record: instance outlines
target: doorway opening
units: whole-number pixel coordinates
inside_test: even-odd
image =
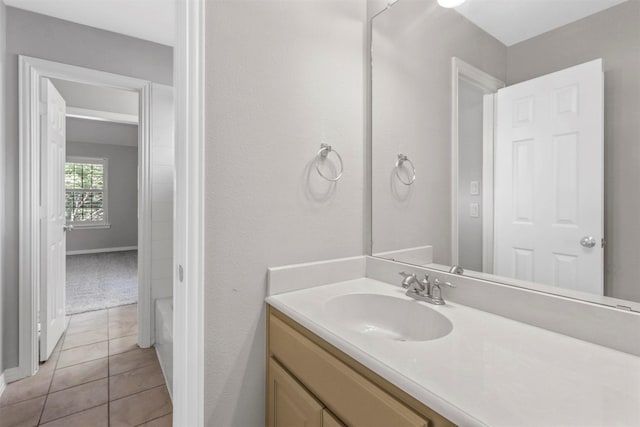
[[[137,181],[138,159],[138,96],[135,92],[84,84],[66,80],[51,79],[51,83],[65,102],[66,107],[65,130],[66,140],[64,173],[66,262],[65,312],[70,315],[138,303],[137,241],[138,237],[138,190]]]
[[[149,347],[156,342],[155,300],[172,297],[173,264],[173,88],[167,86],[129,77],[33,58],[20,56],[21,199],[20,318],[19,377],[30,376],[38,370],[38,362],[49,359],[67,326],[68,314],[137,302],[137,314],[134,306],[131,328],[141,349]],[[130,111],[108,111],[103,115],[98,108],[67,106],[61,91],[71,100],[74,87],[108,93],[111,100],[122,91],[137,103],[130,106]],[[108,127],[120,142],[129,141],[129,145],[101,144],[99,127]],[[123,243],[104,243],[111,231],[123,231]],[[70,139],[86,139],[80,143],[70,142],[67,150],[67,129]],[[65,280],[67,265],[70,265],[70,281]],[[173,367],[168,366],[163,370],[170,376]]]
[[[464,266],[475,271],[491,272],[493,261],[493,232],[494,134],[495,94],[505,86],[504,82],[477,68],[455,57],[452,60],[452,191],[451,264]]]

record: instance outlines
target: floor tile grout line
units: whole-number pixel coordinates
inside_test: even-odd
[[[41,424],[42,419],[50,393],[53,382],[57,369],[62,353],[62,347],[66,338],[66,328],[63,333],[61,347],[53,368],[53,372],[51,373],[51,377],[48,388],[47,393],[45,396],[45,400],[42,407],[38,421],[37,425]],[[71,319],[70,319],[66,326],[68,329]]]
[[[58,368],[59,370],[64,369],[80,365],[81,364],[82,364],[95,361],[103,358],[108,357],[108,353],[107,356],[102,357],[98,357],[94,359],[85,360],[81,362],[65,366]]]
[[[46,392],[45,394],[41,394],[24,399],[17,400],[6,404],[0,405],[0,411],[3,409],[19,404],[25,403],[25,402],[37,399],[40,399],[48,395],[47,394]]]
[[[45,424],[60,420],[83,412],[86,411],[97,408],[98,407],[106,405],[108,403],[102,403],[97,405],[93,406],[77,411],[67,414],[61,417],[59,417],[49,420],[42,424],[37,424],[38,427],[44,424]]]
[[[153,365],[156,362],[151,362],[151,363],[135,367],[136,368],[129,369],[125,371],[119,372],[116,374],[111,375],[111,373],[108,378],[110,378],[122,375],[123,374],[129,373],[138,369],[145,368]]]
[[[71,389],[72,388],[90,383],[96,381],[102,380],[104,379],[108,379],[108,373],[107,371],[107,376],[86,381],[66,387],[53,391],[49,391],[48,395],[49,394],[52,394]],[[102,359],[97,359],[92,361],[86,362],[84,363],[88,363],[97,361],[103,359],[108,359],[106,358],[100,358]],[[78,365],[74,365],[69,367],[69,368],[77,366],[81,365],[80,364]],[[62,368],[59,370],[68,369],[66,368]]]
[[[117,401],[143,393],[162,386],[166,386],[166,383],[163,382],[162,384],[151,387],[144,389],[128,394],[124,395],[109,401],[110,402],[114,401],[113,402]]]
[[[125,335],[112,338],[108,338],[104,340],[101,340],[78,345],[73,347],[67,348],[65,349],[61,347],[60,352],[67,351],[79,348],[79,347],[88,346],[105,342],[109,342],[116,339],[125,338],[137,335],[137,333],[126,335]],[[128,350],[131,351],[133,350]],[[117,353],[120,354],[122,353]],[[80,362],[83,363],[85,362]],[[72,366],[74,365],[69,365]],[[65,368],[60,368],[63,369]]]
[[[163,383],[163,384],[149,388],[145,390],[142,390],[138,392],[125,396],[113,400],[112,402],[117,402],[124,399],[130,398],[133,396],[151,391],[152,390],[157,389],[161,387],[166,387],[166,383]],[[167,414],[165,414],[160,416],[160,417],[165,415]]]
[[[159,419],[164,417],[168,415],[172,415],[173,414],[173,410],[165,414],[152,419],[142,422],[144,423],[138,424],[134,427],[139,427],[151,422]]]
[[[61,349],[61,353],[63,351],[67,351],[79,348],[80,347],[96,344],[109,341],[109,339],[105,339],[107,340],[101,340],[93,342],[82,344],[72,347],[64,349]]]

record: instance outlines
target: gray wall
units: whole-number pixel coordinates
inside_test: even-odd
[[[631,0],[597,14],[508,48],[507,84],[516,83],[598,58],[603,58],[605,77],[605,234],[607,241],[605,252],[605,291],[608,296],[640,302],[640,287],[638,283],[636,269],[639,260],[637,243],[640,237],[637,224],[640,213],[640,193],[638,187],[640,173],[640,0]]]
[[[205,424],[212,426],[264,426],[265,356],[265,317],[264,304],[267,267],[363,254],[363,161],[364,95],[365,1],[341,0],[277,1],[227,1],[207,2],[206,21],[206,96],[205,251]],[[311,164],[322,141],[333,145],[344,158],[344,178],[334,185],[322,180]]]
[[[137,172],[138,148],[134,146],[115,145],[106,143],[80,142],[90,140],[85,138],[72,140],[68,137],[67,146],[67,156],[91,157],[108,158],[107,178],[108,182],[108,221],[111,227],[107,229],[77,229],[67,233],[67,251],[73,251],[137,246]],[[109,127],[117,129],[128,126],[137,130],[136,126],[83,120],[89,124],[100,124],[100,129],[108,134],[99,136],[101,140],[109,139]],[[73,129],[74,120],[67,118],[67,129]],[[113,136],[117,136],[118,132],[114,132]]]
[[[477,271],[482,271],[482,230],[483,226],[482,207],[483,141],[483,92],[478,88],[464,81],[460,81],[458,101],[459,119],[459,164],[458,173],[459,181],[458,190],[459,264],[466,269]],[[470,203],[477,203],[479,207],[479,217],[470,217]],[[470,195],[470,181],[477,181],[479,185],[478,195]]]
[[[7,73],[6,156],[4,164],[6,198],[4,231],[6,235],[5,266],[3,273],[4,295],[4,355],[5,367],[17,366],[18,361],[18,257],[18,58],[19,54],[41,58],[149,80],[160,83],[172,85],[172,49],[169,47],[37,14],[13,8],[7,8]]]
[[[138,129],[137,125],[122,124],[110,122],[72,118],[66,118],[67,127],[66,131],[67,141],[78,142],[89,142],[99,144],[104,144],[121,145],[133,147],[137,147],[138,143]]]
[[[5,108],[6,90],[5,74],[6,70],[5,66],[6,62],[6,9],[4,2],[0,1],[0,166],[6,165],[5,154]],[[3,322],[5,309],[3,305],[5,290],[7,288],[4,274],[5,266],[5,256],[6,238],[5,234],[4,219],[5,215],[4,208],[0,208],[0,375],[4,372],[3,355],[4,332]],[[7,200],[5,197],[5,175],[0,171],[0,194],[1,206],[7,206]]]
[[[373,86],[372,157],[373,253],[433,244],[435,263],[450,264],[451,246],[451,113],[451,58],[455,56],[500,79],[505,80],[506,60],[505,46],[454,11],[438,6],[435,0],[402,0],[375,19],[373,38]],[[392,174],[396,155],[401,152],[409,156],[417,169],[417,181],[409,187],[399,184]]]

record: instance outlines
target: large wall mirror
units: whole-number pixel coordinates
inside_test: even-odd
[[[371,20],[372,30],[372,255],[449,271],[454,265],[463,274],[607,304],[640,309],[640,282],[637,271],[640,254],[640,0],[468,0],[453,9],[441,6],[462,1],[400,0]]]

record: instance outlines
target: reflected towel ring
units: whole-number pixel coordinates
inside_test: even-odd
[[[398,154],[396,163],[395,164],[395,171],[396,175],[402,184],[407,185],[407,186],[411,185],[415,182],[416,178],[416,171],[414,165],[410,159],[406,155],[402,154]],[[412,176],[409,181],[404,181],[400,173],[400,169],[405,161],[406,162],[410,163]]]
[[[322,143],[321,148],[317,153],[315,161],[315,166],[316,170],[321,177],[327,180],[332,182],[336,182],[342,178],[344,168],[343,161],[339,153],[328,144]],[[335,154],[339,161],[340,167],[339,172],[336,176],[332,178],[327,176],[323,174],[318,163],[322,160],[326,159],[331,151]]]

